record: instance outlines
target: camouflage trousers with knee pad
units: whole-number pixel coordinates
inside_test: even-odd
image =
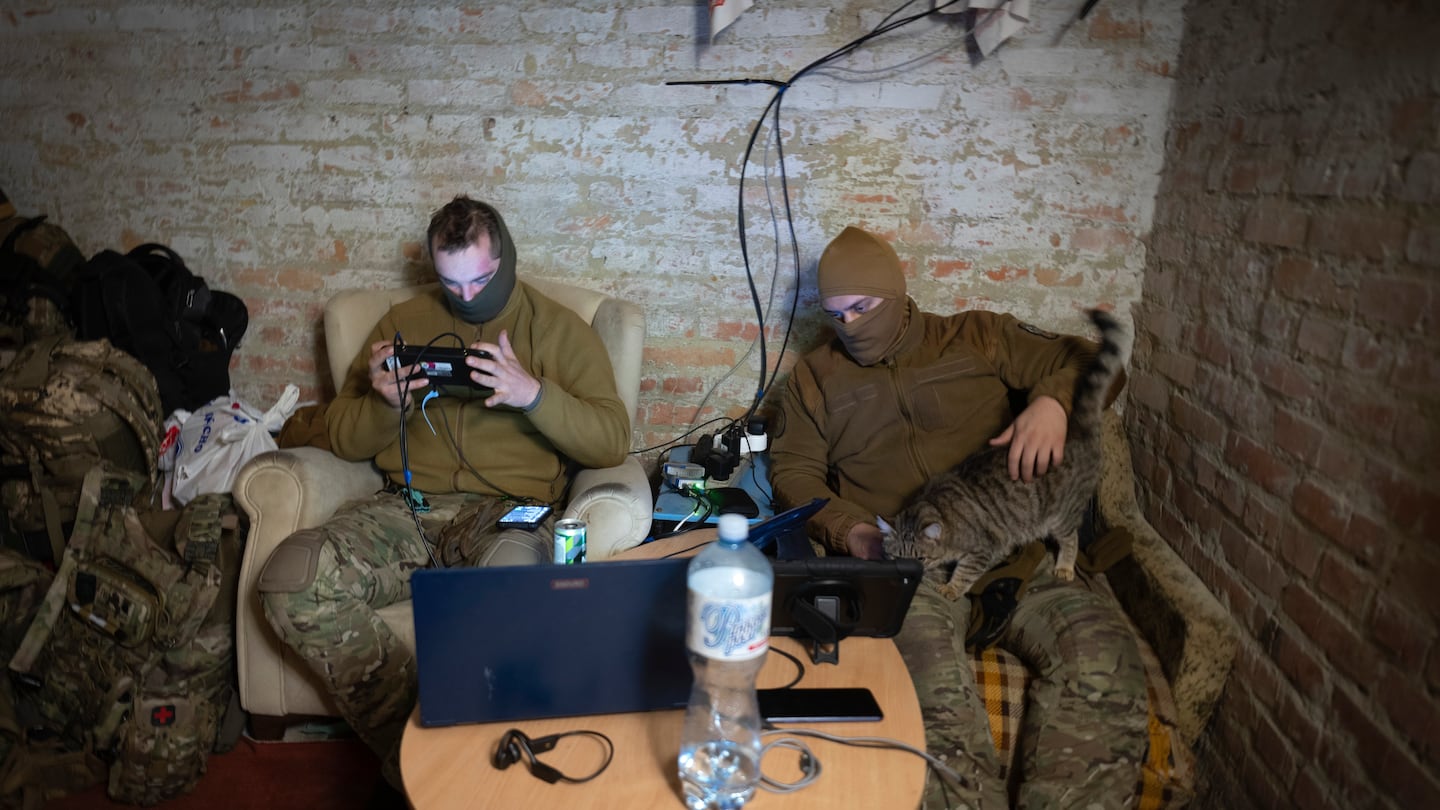
[[[265,616],[287,646],[294,650],[321,679],[349,726],[381,759],[387,779],[398,788],[399,739],[417,698],[414,656],[376,611],[410,598],[410,573],[430,564],[430,555],[420,537],[404,493],[383,492],[345,505],[322,526],[294,533],[275,550],[259,582]],[[436,538],[440,548],[455,547],[448,564],[465,564],[465,552],[480,557],[501,535],[490,516],[502,513],[499,499],[475,494],[461,493],[427,496],[429,510],[417,514],[427,537]],[[548,523],[534,533],[536,546],[543,531],[548,545]]]
[[[1018,741],[1018,783],[1014,805],[1023,808],[1130,808],[1147,744],[1148,706],[1143,667],[1132,633],[1117,604],[1080,584],[1056,581],[1051,560],[1047,556],[1018,605],[997,645],[1019,656],[1031,674]],[[970,654],[963,646],[971,609],[967,600],[951,601],[938,594],[935,578],[927,576],[916,594],[896,641],[914,681],[926,728],[927,748],[960,776],[960,784],[944,783],[932,772],[927,778],[924,807],[928,810],[943,808],[1003,808],[1011,805],[981,694],[977,691]]]

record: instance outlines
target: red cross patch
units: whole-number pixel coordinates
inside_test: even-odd
[[[168,704],[155,707],[151,710],[151,721],[153,726],[162,727],[170,726],[175,722],[176,716],[175,708],[173,704]]]

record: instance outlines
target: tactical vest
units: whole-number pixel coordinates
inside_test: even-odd
[[[34,618],[38,607],[53,578],[53,573],[39,563],[16,551],[0,548],[0,661],[9,661]],[[0,762],[4,762],[11,749],[22,738],[22,731],[16,714],[11,682],[8,677],[0,677]],[[0,785],[0,796],[5,793]],[[0,807],[7,807],[1,801]]]
[[[202,495],[178,512],[136,509],[137,497],[147,490],[145,476],[103,465],[85,477],[74,530],[53,581],[9,666],[17,709],[26,738],[0,770],[0,789],[51,796],[82,790],[108,774],[108,794],[118,802],[151,805],[191,790],[203,773],[234,690],[234,612],[243,527],[229,494]]]

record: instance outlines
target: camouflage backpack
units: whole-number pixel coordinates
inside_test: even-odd
[[[45,561],[58,561],[75,514],[81,485],[86,473],[102,460],[155,479],[163,417],[154,379],[143,364],[104,341],[74,341],[63,335],[51,335],[23,346],[0,376],[0,530],[5,545]]]
[[[144,477],[103,465],[86,476],[75,528],[54,579],[9,665],[17,712],[26,737],[0,769],[0,790],[27,801],[74,792],[107,778],[96,762],[108,769],[108,794],[116,801],[149,806],[190,791],[204,773],[209,753],[221,742],[222,717],[235,704],[234,613],[244,526],[229,494],[201,495],[177,512],[136,508],[148,491]]]
[[[86,261],[66,230],[45,221],[45,216],[30,218],[14,216],[14,208],[4,201],[0,191],[0,342],[17,346],[48,334],[71,333],[69,310],[70,285],[76,272]]]
[[[39,563],[11,550],[0,548],[0,661],[8,661],[17,648],[53,578],[53,574]],[[21,729],[15,714],[11,684],[8,677],[0,677],[0,762],[4,761],[9,752],[21,738]]]

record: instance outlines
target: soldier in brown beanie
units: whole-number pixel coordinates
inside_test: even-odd
[[[890,518],[931,478],[987,446],[1007,445],[1010,477],[1030,481],[1062,462],[1071,397],[1078,378],[1094,360],[1096,345],[1081,338],[1055,335],[1004,314],[974,311],[945,316],[924,312],[908,297],[901,262],[889,243],[857,227],[847,227],[823,252],[817,273],[821,307],[832,317],[837,337],[807,354],[793,369],[771,453],[772,484],[780,506],[788,508],[821,497],[830,502],[807,523],[809,534],[833,552],[878,560],[882,542],[875,516]],[[1128,806],[1146,746],[1147,700],[1139,655],[1119,609],[1078,584],[1056,581],[1047,554],[1043,559],[996,643],[1021,656],[1034,675],[1022,733],[1040,741],[1021,766],[1026,776],[1017,794],[1020,806]],[[1006,807],[1006,791],[965,646],[970,606],[943,599],[928,578],[917,593],[896,642],[914,679],[926,724],[928,746],[966,778],[965,806]],[[927,806],[946,807],[941,784],[932,777],[927,788]]]

